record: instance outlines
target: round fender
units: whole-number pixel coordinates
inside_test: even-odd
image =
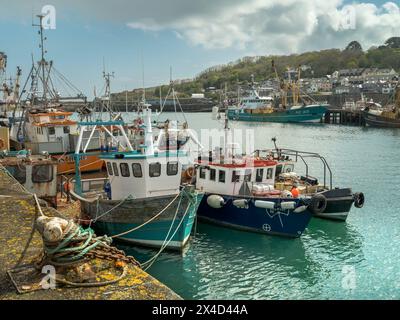
[[[362,192],[358,192],[354,194],[354,206],[357,208],[362,208],[365,202],[365,197],[363,193]]]
[[[312,213],[317,214],[319,214],[325,211],[327,204],[327,200],[325,196],[321,194],[315,194],[311,199],[311,201],[308,207]]]
[[[221,196],[217,195],[209,195],[207,199],[207,204],[211,207],[216,209],[220,209],[221,208],[225,205],[225,201],[224,200]]]

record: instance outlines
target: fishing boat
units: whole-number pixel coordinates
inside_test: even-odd
[[[368,108],[364,109],[363,114],[365,121],[367,125],[373,127],[396,128],[400,128],[400,87],[398,86],[395,91],[394,98],[394,105],[387,105],[385,108],[381,109]]]
[[[257,158],[266,159],[272,159],[277,161],[275,183],[274,185],[276,190],[291,190],[294,186],[298,191],[300,197],[307,203],[309,211],[311,211],[315,217],[333,220],[345,221],[347,218],[352,207],[362,208],[366,199],[362,192],[357,192],[353,193],[351,188],[346,188],[334,187],[332,182],[333,174],[325,158],[318,153],[301,151],[290,149],[278,148],[276,144],[276,138],[272,138],[276,148],[269,150],[256,150],[254,154]],[[322,183],[315,177],[310,175],[310,160],[320,160],[323,167],[323,176]],[[298,162],[302,163],[305,168],[305,175],[298,175],[295,171],[295,164]]]
[[[78,137],[78,128],[77,121],[71,119],[73,112],[68,112],[63,109],[63,104],[69,101],[86,104],[86,97],[55,68],[53,61],[46,60],[45,56],[44,39],[42,22],[43,16],[39,16],[40,21],[39,26],[41,57],[37,64],[33,64],[22,90],[27,95],[24,100],[19,97],[10,120],[10,137],[11,143],[16,150],[25,149],[30,150],[32,154],[39,154],[46,153],[59,162],[58,169],[58,174],[74,173],[75,168],[75,160],[73,156]],[[91,135],[98,139],[92,139],[85,156],[81,158],[82,171],[91,171],[100,170],[104,162],[98,158],[101,149],[100,132],[85,132],[84,140]],[[56,83],[76,91],[76,96],[62,97],[59,91],[60,88],[55,87]],[[17,117],[18,110],[21,115]],[[29,83],[31,89],[27,89]]]
[[[290,192],[285,190],[281,191],[274,188],[276,169],[278,164],[277,160],[260,159],[250,155],[243,155],[236,152],[236,146],[225,143],[224,148],[199,157],[196,178],[196,187],[205,193],[197,213],[200,220],[232,228],[259,233],[292,237],[299,237],[305,230],[312,216],[306,202],[301,198],[294,198]],[[229,130],[226,119],[225,132],[225,138]]]
[[[296,81],[292,81],[289,75],[289,82],[287,83],[281,80],[281,104],[277,107],[274,106],[274,99],[271,97],[261,97],[256,89],[254,81],[252,77],[250,94],[237,100],[239,105],[228,107],[227,112],[227,117],[231,120],[257,122],[278,122],[282,123],[305,122],[319,122],[327,110],[329,104],[321,104],[319,103],[311,104],[303,100],[303,103],[298,103],[301,97],[299,84],[300,74],[300,67],[298,70],[298,77]],[[292,89],[293,103],[289,105],[287,97],[288,89]],[[279,78],[276,71],[276,76]]]
[[[139,150],[134,150],[125,134],[125,141],[129,148],[127,152],[114,152],[102,153],[101,158],[106,162],[107,174],[107,179],[81,180],[79,170],[77,170],[72,196],[81,201],[82,219],[90,221],[98,234],[104,234],[137,245],[160,248],[165,248],[181,250],[188,242],[196,216],[196,212],[203,196],[190,183],[183,183],[181,178],[184,174],[184,167],[188,162],[188,152],[181,150],[161,150],[154,143],[151,118],[151,109],[145,109],[144,114],[144,124],[145,128],[144,141]],[[81,126],[90,125],[113,125],[119,127],[124,134],[123,122],[94,122],[92,123],[81,123]],[[75,156],[78,163],[80,154],[80,143],[78,143]]]

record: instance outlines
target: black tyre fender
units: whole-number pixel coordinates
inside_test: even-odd
[[[315,194],[311,199],[310,203],[308,207],[310,211],[314,214],[319,214],[325,211],[325,210],[327,206],[327,200],[325,196],[321,194]]]
[[[354,194],[354,206],[357,208],[362,208],[365,202],[365,197],[363,193],[362,192],[358,192]]]

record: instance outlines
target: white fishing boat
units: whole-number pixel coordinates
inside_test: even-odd
[[[188,242],[196,216],[196,211],[204,194],[197,191],[193,185],[181,182],[184,175],[184,167],[188,165],[189,156],[186,151],[174,149],[160,149],[154,142],[150,108],[144,111],[144,142],[138,150],[134,150],[123,128],[123,123],[117,122],[103,122],[81,123],[81,126],[90,125],[111,125],[118,126],[124,137],[129,150],[122,152],[113,152],[103,153],[101,157],[106,163],[107,171],[107,179],[81,180],[77,170],[74,186],[73,196],[81,201],[82,217],[83,221],[89,221],[99,234],[104,234],[134,244],[159,248],[182,249]],[[79,160],[81,147],[78,141],[75,157]],[[81,134],[79,141],[83,138]]]

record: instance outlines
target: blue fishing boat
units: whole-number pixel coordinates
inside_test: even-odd
[[[82,221],[89,221],[98,234],[104,234],[134,244],[152,247],[175,249],[181,250],[188,242],[196,216],[196,212],[201,201],[203,193],[197,191],[193,185],[181,182],[184,175],[184,164],[188,163],[188,152],[181,150],[160,150],[154,146],[153,141],[151,115],[151,109],[146,109],[145,114],[145,126],[144,143],[139,150],[133,150],[127,137],[125,141],[130,150],[125,152],[114,152],[102,154],[101,158],[105,161],[108,175],[107,179],[81,180],[78,173],[75,180],[74,197],[81,201]],[[108,125],[118,125],[120,130],[124,130],[120,123],[108,123]],[[91,124],[103,125],[99,121]]]
[[[199,219],[223,226],[252,232],[293,237],[299,237],[305,230],[312,216],[306,203],[300,198],[294,198],[290,192],[275,190],[274,185],[277,161],[271,160],[264,160],[249,156],[242,157],[238,156],[230,157],[212,154],[205,158],[199,158],[196,180],[196,187],[205,193],[197,212]]]

